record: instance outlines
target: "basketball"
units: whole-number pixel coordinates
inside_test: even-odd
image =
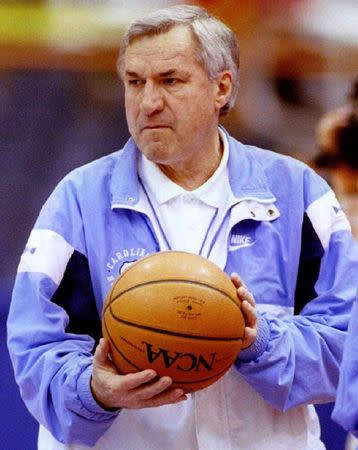
[[[208,386],[223,376],[232,365],[240,352],[245,327],[240,301],[237,296],[236,289],[229,276],[213,263],[202,257],[191,253],[172,251],[166,251],[153,254],[137,261],[127,268],[114,283],[105,301],[102,320],[103,335],[109,342],[111,359],[121,374],[127,374],[150,368],[155,370],[159,376],[170,376],[173,380],[173,387],[182,387],[186,393],[193,392]]]

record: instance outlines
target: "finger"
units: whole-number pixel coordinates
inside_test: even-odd
[[[141,386],[135,390],[130,392],[135,395],[137,399],[141,401],[153,398],[153,397],[157,396],[167,390],[172,384],[172,380],[169,376],[165,376],[146,385]]]
[[[111,367],[111,369],[113,365],[110,361],[108,356],[109,354],[109,344],[107,340],[103,338],[101,338],[97,347],[96,348],[94,355],[94,359],[93,363],[99,366],[106,367]]]
[[[248,303],[254,307],[256,306],[256,303],[254,298],[250,291],[245,287],[244,286],[240,286],[237,291],[239,296],[242,301],[242,302],[247,301]]]
[[[242,348],[244,349],[248,347],[254,343],[256,339],[257,335],[257,328],[245,327],[245,333]]]
[[[128,374],[121,377],[121,382],[124,390],[129,391],[134,390],[147,383],[149,383],[155,379],[157,375],[155,371],[151,369],[146,369],[146,370],[135,373]]]
[[[170,389],[160,394],[145,401],[145,403],[144,403],[146,407],[155,407],[160,406],[166,404],[179,403],[179,402],[187,400],[187,396],[185,395],[183,390],[181,389],[175,388],[177,389]]]
[[[241,308],[245,318],[245,322],[246,326],[251,327],[255,327],[257,323],[257,315],[255,307],[247,301],[245,299],[242,303]]]
[[[231,275],[231,280],[237,289],[238,288],[241,286],[242,286],[246,287],[243,281],[239,275],[235,272],[234,271]]]

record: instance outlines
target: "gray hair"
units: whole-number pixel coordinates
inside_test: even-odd
[[[187,5],[176,5],[171,7],[158,10],[149,14],[142,18],[134,20],[129,26],[123,38],[118,61],[118,69],[120,74],[123,73],[124,57],[127,48],[135,39],[150,35],[160,34],[168,31],[176,25],[184,25],[189,27],[197,44],[197,58],[203,65],[210,80],[215,80],[220,72],[224,70],[229,70],[232,75],[232,91],[228,102],[221,108],[220,115],[226,114],[233,106],[235,102],[239,85],[239,47],[237,38],[234,32],[218,19],[210,14],[204,9],[200,7]]]

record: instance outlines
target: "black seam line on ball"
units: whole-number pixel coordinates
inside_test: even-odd
[[[104,323],[107,333],[107,334],[112,344],[115,348],[116,350],[121,356],[125,361],[137,370],[140,371],[144,370],[136,365],[127,358],[118,347],[112,338],[108,329],[108,327],[106,322],[104,319]]]
[[[234,341],[241,341],[242,337],[237,336],[231,337],[219,337],[196,335],[189,334],[173,331],[165,330],[160,328],[156,328],[145,325],[135,323],[116,317],[112,312],[112,318],[118,322],[132,327],[139,328],[144,330],[166,335],[181,337],[191,339],[203,340],[212,341],[221,341],[225,342]]]
[[[240,304],[224,291],[221,290],[209,284],[197,281],[192,280],[178,279],[166,279],[162,280],[156,280],[150,281],[135,285],[121,292],[120,294],[113,298],[110,298],[110,301],[107,307],[114,301],[119,297],[137,288],[154,284],[174,283],[178,282],[186,284],[192,284],[207,287],[205,288],[211,289],[218,292],[226,297],[236,306],[240,309]]]

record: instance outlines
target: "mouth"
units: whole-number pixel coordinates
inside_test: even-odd
[[[166,125],[149,125],[144,127],[143,126],[143,130],[156,130],[169,129],[170,127]]]

